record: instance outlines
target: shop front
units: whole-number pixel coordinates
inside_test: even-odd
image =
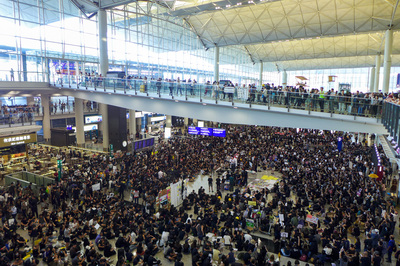
[[[27,154],[27,148],[28,150],[27,144],[32,143],[37,143],[37,133],[29,133],[27,134],[22,134],[10,136],[0,137],[0,161],[3,165],[6,164],[14,164],[19,163],[20,160],[26,158]]]

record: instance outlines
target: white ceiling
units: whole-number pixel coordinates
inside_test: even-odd
[[[274,2],[263,2],[238,8],[230,8],[197,14],[189,15],[188,20],[194,27],[201,37],[213,44],[220,46],[239,44],[261,43],[273,41],[343,35],[365,32],[373,32],[386,30],[392,16],[394,6],[389,3],[394,0],[300,0],[283,0]]]
[[[393,15],[398,0],[291,0],[273,1],[247,0],[240,2],[236,0],[222,1],[177,1],[166,1],[171,7],[171,15],[176,15],[185,18],[191,25],[207,47],[236,45],[247,48],[254,62],[273,62],[291,69],[314,68],[331,68],[331,63],[341,67],[361,67],[374,65],[375,55],[384,50],[384,35],[393,18],[394,37],[393,42],[393,54],[400,54],[400,11]],[[399,60],[393,60],[392,65],[400,65]],[[211,2],[213,8],[209,7]]]
[[[385,34],[381,32],[375,33],[361,34],[344,36],[326,37],[311,39],[284,41],[273,42],[261,44],[250,45],[246,46],[251,54],[264,61],[273,60],[273,61],[290,60],[321,58],[339,57],[356,56],[375,55],[381,50],[381,40]],[[399,32],[394,32],[394,43],[398,42],[400,38]],[[393,47],[392,53],[396,54],[400,54],[400,46]]]

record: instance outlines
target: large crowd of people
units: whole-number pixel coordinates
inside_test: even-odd
[[[256,85],[255,83],[245,84],[234,83],[229,80],[197,82],[195,79],[169,78],[159,78],[143,76],[126,75],[119,79],[111,78],[110,82],[128,90],[135,90],[143,92],[151,91],[163,94],[167,93],[172,96],[192,95],[200,95],[203,97],[210,97],[219,100],[224,100],[241,99],[250,102],[265,104],[267,103],[285,105],[294,108],[306,108],[316,111],[327,112],[335,112],[345,114],[372,115],[377,115],[381,110],[382,101],[387,101],[399,103],[398,97],[398,93],[368,92],[358,91],[351,93],[349,88],[345,87],[336,89],[319,87],[314,89],[306,84],[301,84],[294,86],[285,86],[267,83],[260,85]],[[92,86],[102,86],[103,82],[103,77],[94,72],[81,73],[77,76],[79,85]]]
[[[381,155],[382,163],[385,167],[383,183],[368,177],[376,171],[372,158],[372,149],[365,140],[356,141],[349,134],[312,130],[302,130],[247,126],[227,126],[227,138],[205,137],[174,138],[158,144],[155,149],[124,155],[117,159],[104,155],[94,156],[80,166],[71,164],[59,182],[40,189],[37,196],[30,186],[24,188],[18,183],[2,189],[0,194],[2,225],[0,232],[0,265],[37,265],[39,261],[52,265],[110,265],[109,258],[114,258],[115,265],[160,265],[159,256],[164,256],[171,264],[182,265],[184,256],[191,256],[191,265],[271,265],[277,265],[278,254],[302,261],[319,265],[329,262],[344,265],[382,265],[384,256],[391,262],[393,252],[399,265],[400,262],[393,235],[398,217],[394,199],[387,196],[384,182],[391,174],[388,160]],[[161,190],[180,179],[194,178],[200,174],[212,176],[209,182],[217,184],[217,191],[211,188],[208,194],[204,188],[189,192],[182,205],[170,209],[156,208],[156,198]],[[247,187],[248,171],[256,171],[270,169],[280,173],[281,178],[272,189],[255,190]],[[256,219],[259,232],[272,232],[273,250],[265,243],[256,242],[246,224],[246,218]],[[61,158],[78,156],[75,152],[64,150],[57,155]],[[315,224],[306,220],[307,213],[319,218]],[[230,181],[230,191],[222,191],[225,180]],[[338,150],[337,137],[343,138],[343,150]],[[247,205],[250,198],[257,206]],[[126,199],[132,190],[132,201]],[[136,201],[137,191],[141,199]],[[101,189],[92,189],[99,184]],[[224,175],[217,175],[224,169]]]

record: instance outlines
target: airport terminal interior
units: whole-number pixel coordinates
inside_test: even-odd
[[[360,266],[400,265],[399,169],[400,163],[400,21],[399,0],[138,0],[2,0],[0,11],[0,266],[70,265],[77,266],[169,265],[218,266],[236,265],[261,266],[321,265]]]

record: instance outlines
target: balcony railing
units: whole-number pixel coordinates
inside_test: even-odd
[[[9,107],[3,106],[0,110],[0,128],[9,127],[13,127],[30,125],[34,125],[35,123],[35,113],[33,108],[29,107]]]
[[[315,93],[290,92],[282,90],[268,90],[265,92],[258,89],[251,89],[247,87],[231,87],[217,86],[210,84],[204,84],[184,82],[148,80],[140,79],[126,79],[95,77],[81,76],[58,75],[50,77],[50,84],[57,87],[71,88],[83,90],[100,91],[109,93],[113,93],[163,98],[196,102],[211,103],[226,105],[244,105],[250,108],[257,106],[264,106],[269,109],[276,107],[286,108],[288,111],[295,109],[308,111],[309,114],[313,112],[319,112],[330,113],[331,116],[338,114],[350,115],[355,117],[371,117],[380,119],[382,115],[383,104],[382,100],[368,96],[360,97],[353,95],[349,97],[344,96],[322,95]]]

